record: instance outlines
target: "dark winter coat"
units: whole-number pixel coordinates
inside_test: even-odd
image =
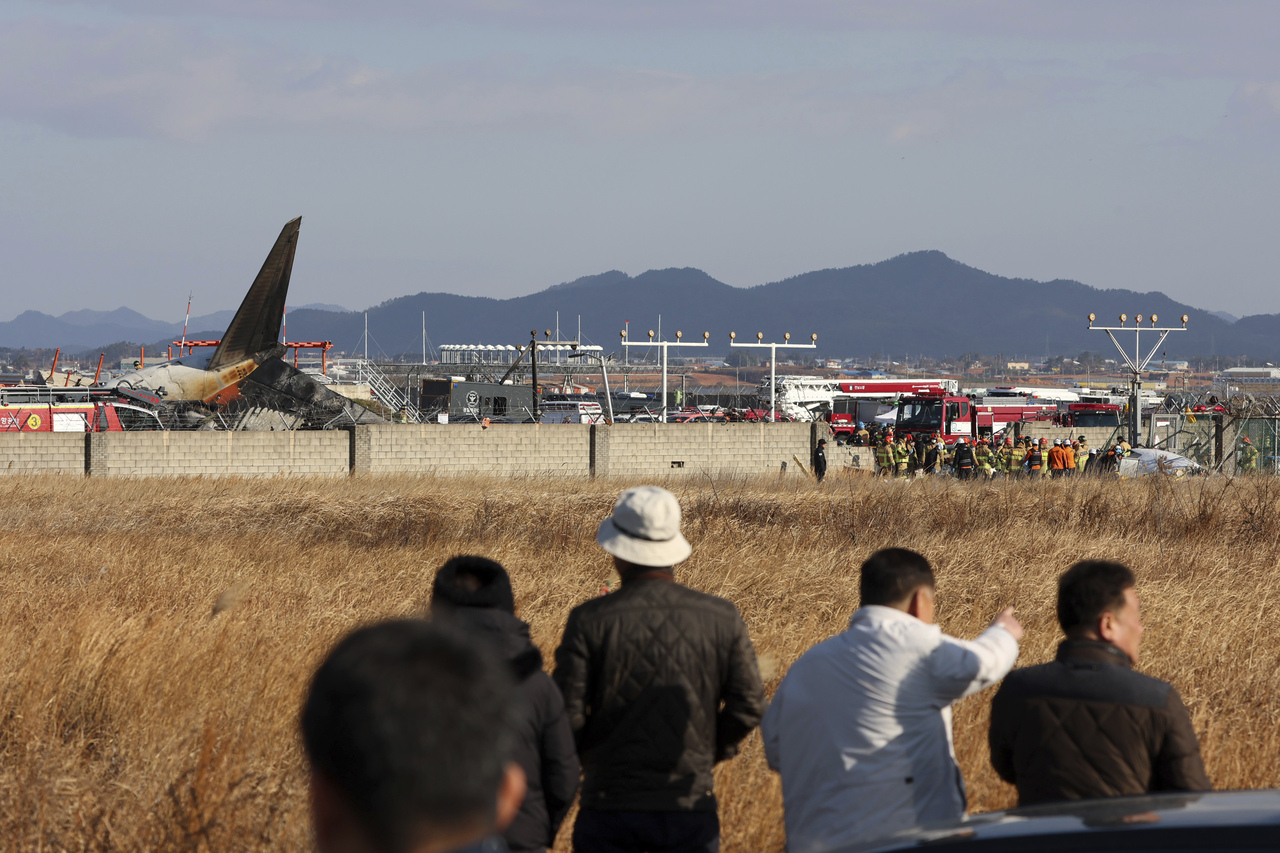
[[[827,462],[824,446],[820,445],[814,448],[813,455],[813,470],[815,475],[820,479],[825,475],[827,468]]]
[[[563,694],[583,765],[582,807],[601,810],[668,811],[715,811],[712,770],[715,763],[735,756],[739,742],[759,723],[766,704],[754,650],[736,607],[728,601],[658,578],[627,580],[618,591],[582,604],[570,613],[556,659],[554,678]]]
[[[1176,689],[1168,683],[1131,670],[1128,655],[1108,643],[1068,640],[1060,644],[1055,662],[1015,670],[1006,677],[993,700],[989,739],[992,763],[1000,777],[1018,787],[1019,805],[1164,791],[1202,791],[1211,787],[1203,765],[1197,739],[1188,713]]]
[[[520,811],[503,836],[511,851],[532,851],[550,848],[578,790],[580,770],[571,730],[561,694],[552,680],[542,669],[542,655],[530,639],[528,625],[505,611],[487,608],[463,607],[448,609],[438,617],[470,633],[483,637],[509,663],[516,678],[523,707],[514,758],[527,775],[528,790]]]

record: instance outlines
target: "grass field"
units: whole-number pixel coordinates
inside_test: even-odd
[[[513,576],[519,611],[549,659],[569,608],[600,590],[610,563],[594,543],[595,528],[625,482],[569,480],[400,479],[209,481],[120,481],[25,477],[7,479],[0,507],[8,533],[0,600],[0,848],[102,851],[304,849],[308,839],[305,772],[296,735],[296,713],[311,670],[338,636],[361,622],[422,612],[434,569],[449,556],[470,551],[502,560]],[[730,598],[743,610],[770,687],[806,648],[842,629],[857,603],[857,565],[876,548],[895,545],[918,549],[934,563],[939,579],[939,619],[949,632],[971,638],[1005,604],[1015,604],[1027,630],[1020,664],[1046,661],[1059,641],[1053,615],[1055,578],[1080,557],[1119,558],[1138,571],[1147,627],[1142,669],[1176,684],[1191,710],[1211,777],[1219,789],[1278,785],[1280,653],[1268,616],[1280,571],[1279,485],[1272,479],[981,484],[942,481],[908,484],[832,477],[820,488],[794,477],[749,481],[687,479],[669,485],[681,498],[695,555],[678,570],[683,583]],[[780,790],[753,734],[742,756],[717,771],[726,852],[782,848]],[[975,812],[1008,806],[1012,792],[990,771],[984,746],[989,693],[962,702],[955,717],[956,744]]]

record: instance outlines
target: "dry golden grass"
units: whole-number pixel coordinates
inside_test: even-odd
[[[7,531],[0,613],[0,838],[7,849],[156,850],[300,849],[308,844],[304,767],[296,734],[296,714],[310,671],[337,637],[358,623],[421,612],[435,567],[452,554],[472,552],[494,556],[511,570],[520,611],[549,659],[568,609],[597,591],[610,570],[593,534],[623,484],[617,481],[432,479],[114,481],[32,477],[9,479],[0,502]],[[681,480],[667,484],[681,497],[695,556],[679,570],[681,581],[736,601],[775,680],[810,645],[841,630],[856,605],[856,566],[873,550],[894,544],[918,549],[934,562],[939,578],[940,622],[953,634],[973,637],[1006,602],[1016,605],[1027,629],[1021,664],[1048,660],[1058,640],[1052,607],[1056,575],[1077,558],[1099,556],[1123,559],[1138,571],[1147,626],[1142,669],[1177,684],[1191,710],[1211,775],[1218,788],[1273,786],[1279,781],[1280,717],[1275,713],[1280,651],[1265,624],[1278,573],[1277,481],[964,483],[940,481],[909,484],[831,477],[821,489],[797,477],[778,480]],[[726,852],[782,849],[780,791],[754,734],[741,757],[718,770]],[[962,702],[955,717],[956,744],[976,811],[1008,806],[1012,793],[990,771],[984,746],[989,693]]]

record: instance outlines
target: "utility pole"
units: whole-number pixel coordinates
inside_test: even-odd
[[[791,336],[789,332],[784,334],[784,343],[763,343],[763,332],[757,332],[757,343],[736,343],[736,332],[730,332],[731,347],[760,348],[770,350],[770,387],[771,392],[769,422],[776,422],[776,351],[781,348],[801,348],[816,349],[816,333],[811,335],[811,343],[807,345],[797,344],[793,345],[789,343]]]
[[[628,340],[626,328],[621,333],[623,347],[638,346],[659,347],[661,351],[662,384],[661,388],[662,402],[660,419],[662,423],[667,423],[668,365],[668,348],[673,347],[709,347],[709,332],[703,332],[703,341],[699,343],[682,341],[682,331],[676,331],[676,341],[672,341],[654,340],[654,330],[649,330],[649,341],[632,342]]]
[[[1140,390],[1142,385],[1141,375],[1169,334],[1176,331],[1185,331],[1189,317],[1185,314],[1181,316],[1182,327],[1155,327],[1159,317],[1153,313],[1149,318],[1151,325],[1145,330],[1140,327],[1145,318],[1140,314],[1135,316],[1135,325],[1131,328],[1126,326],[1128,315],[1123,313],[1119,315],[1120,327],[1095,327],[1096,314],[1090,313],[1088,317],[1089,329],[1105,331],[1130,370],[1129,439],[1130,443],[1137,443],[1141,430]],[[1144,358],[1140,346],[1141,331],[1160,332],[1158,340]],[[1132,357],[1117,339],[1115,332],[1134,332],[1134,340]]]

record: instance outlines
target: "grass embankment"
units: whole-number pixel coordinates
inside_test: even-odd
[[[597,592],[610,570],[593,537],[623,482],[567,480],[401,479],[209,481],[114,481],[25,476],[8,480],[0,505],[7,529],[0,623],[0,847],[101,850],[300,849],[307,843],[306,779],[296,734],[296,714],[310,671],[336,637],[361,622],[422,612],[435,568],[450,555],[469,551],[496,557],[511,570],[520,611],[549,660],[569,608]],[[1280,485],[1272,479],[974,484],[947,481],[907,484],[833,477],[821,488],[795,477],[753,481],[676,481],[695,555],[679,570],[682,582],[732,599],[742,609],[773,686],[789,664],[812,644],[841,630],[857,603],[856,566],[876,548],[899,544],[926,553],[939,573],[940,620],[950,633],[973,637],[1004,604],[1016,604],[1027,630],[1021,664],[1047,661],[1059,640],[1052,611],[1056,576],[1080,557],[1120,558],[1136,568],[1147,622],[1142,669],[1177,684],[1190,707],[1214,784],[1228,789],[1280,783],[1280,717],[1275,713],[1280,651],[1267,626],[1270,598],[1280,576],[1277,513]],[[726,851],[778,851],[782,845],[780,792],[754,734],[743,755],[718,771]],[[1009,806],[1013,793],[990,771],[984,746],[989,693],[962,702],[955,717],[956,745],[975,811]]]

